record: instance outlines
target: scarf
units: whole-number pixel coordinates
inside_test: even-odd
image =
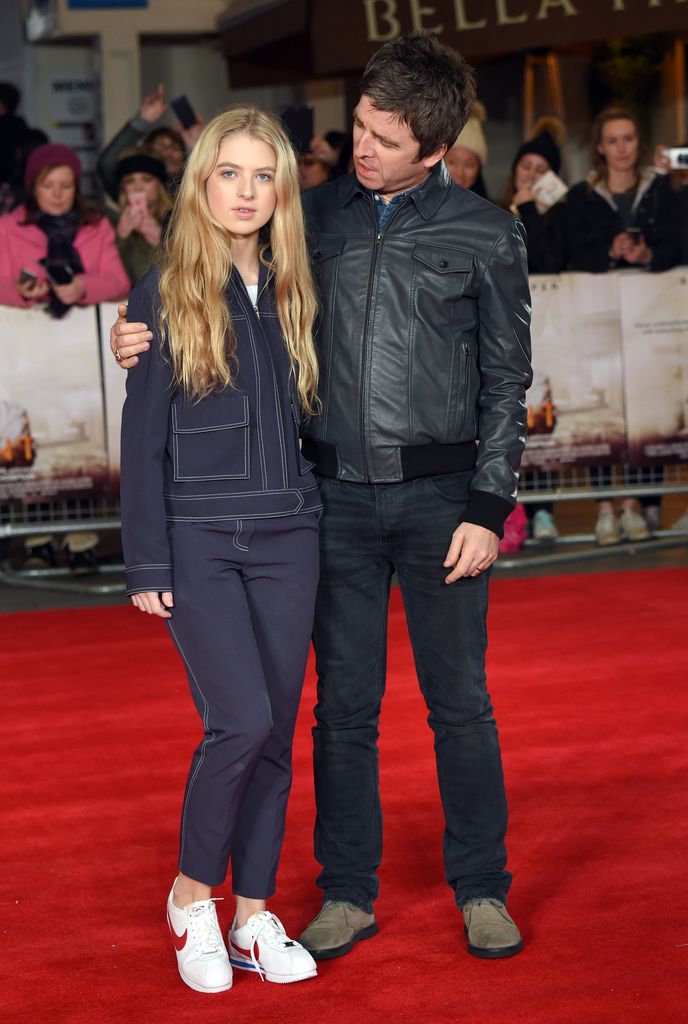
[[[41,262],[50,276],[54,268],[67,266],[76,274],[84,271],[80,256],[73,244],[75,238],[82,225],[78,211],[73,209],[66,214],[55,216],[40,212],[33,223],[46,234],[48,241],[48,254]],[[61,302],[52,290],[48,294],[47,309],[51,316],[58,318],[63,317],[70,307]]]

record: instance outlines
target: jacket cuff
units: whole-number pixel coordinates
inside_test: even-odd
[[[139,592],[172,592],[172,569],[170,564],[150,564],[129,567],[125,569],[125,582],[127,595]]]
[[[492,531],[501,539],[503,535],[504,521],[513,509],[514,504],[492,493],[478,490],[471,490],[469,498],[468,507],[461,521],[476,524]]]
[[[145,135],[153,128],[153,124],[137,114],[129,120],[129,127],[130,127],[141,135]]]

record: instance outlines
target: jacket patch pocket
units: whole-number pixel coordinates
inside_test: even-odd
[[[249,432],[249,409],[248,396],[234,393],[223,392],[216,395],[211,395],[194,405],[184,402],[172,405],[172,435],[174,470],[175,481],[196,481],[230,479],[247,479],[250,475]]]
[[[300,415],[294,400],[291,403],[292,416],[294,424],[294,431],[297,450],[297,461],[300,475],[305,475],[313,469],[314,463],[306,460],[301,451],[300,430]]]
[[[413,249],[412,307],[419,321],[446,326],[452,322],[455,303],[462,296],[472,265],[472,258],[470,254],[461,250],[419,243]]]

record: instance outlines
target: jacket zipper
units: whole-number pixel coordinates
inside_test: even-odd
[[[367,454],[366,427],[366,416],[367,392],[366,381],[368,366],[368,356],[369,352],[368,339],[370,332],[370,320],[372,305],[372,296],[375,289],[379,259],[383,243],[383,236],[405,202],[401,203],[389,218],[384,230],[380,231],[373,199],[368,197],[377,229],[374,242],[372,259],[369,274],[364,322],[365,324],[362,349],[360,395],[359,426],[361,437],[361,446],[364,472],[366,480],[369,479],[369,468]]]
[[[463,342],[464,356],[464,371],[463,394],[463,399],[460,422],[458,430],[458,436],[460,437],[465,426],[467,412],[470,369],[470,346],[467,342]]]

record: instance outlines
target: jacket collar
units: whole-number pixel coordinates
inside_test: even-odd
[[[451,185],[451,180],[443,161],[439,161],[432,169],[428,177],[421,187],[409,193],[409,198],[413,200],[420,215],[427,220],[431,219],[443,201]],[[343,209],[359,196],[369,195],[370,191],[359,182],[354,172],[350,172],[344,180],[340,205]]]

